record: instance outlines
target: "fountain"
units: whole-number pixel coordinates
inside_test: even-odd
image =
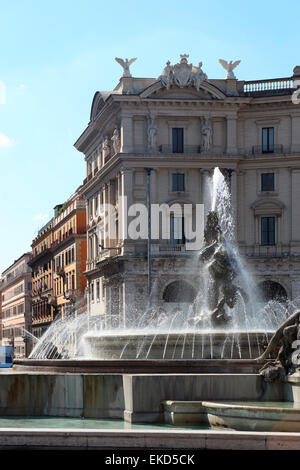
[[[235,239],[235,230],[228,173],[216,167],[206,187],[210,190],[210,209],[207,213],[203,247],[197,255],[197,261],[200,279],[199,293],[189,311],[165,311],[162,306],[134,315],[130,323],[130,319],[126,319],[127,328],[106,327],[102,317],[91,317],[87,313],[54,322],[33,349],[30,358],[35,360],[54,359],[131,360],[251,360],[262,354],[275,329],[288,315],[293,305],[285,308],[278,302],[268,306],[263,305],[254,282],[239,254]]]
[[[127,328],[106,327],[104,316],[76,315],[76,304],[73,316],[63,321],[58,318],[35,344],[29,359],[15,361],[14,372],[30,370],[31,374],[7,378],[7,384],[3,385],[3,399],[0,403],[0,414],[14,414],[16,405],[19,414],[108,418],[119,418],[129,422],[168,422],[172,424],[191,424],[234,427],[238,429],[271,429],[274,416],[287,416],[286,421],[294,421],[291,426],[282,424],[281,430],[300,429],[300,409],[294,407],[295,415],[286,405],[279,408],[278,402],[287,401],[291,404],[299,394],[292,385],[288,388],[281,382],[267,379],[283,377],[282,371],[289,363],[291,348],[285,354],[282,350],[275,364],[264,364],[278,345],[283,346],[298,333],[298,314],[290,318],[297,308],[296,302],[269,302],[266,306],[260,298],[259,292],[238,251],[236,243],[228,179],[217,167],[208,185],[211,189],[211,200],[207,214],[203,246],[196,256],[200,280],[199,291],[193,304],[186,310],[169,311],[162,306],[134,315],[130,324],[127,318]],[[13,401],[11,391],[21,386],[24,392]],[[258,410],[255,401],[260,403]]]

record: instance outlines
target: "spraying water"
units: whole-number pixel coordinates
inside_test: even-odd
[[[282,303],[273,301],[265,305],[260,298],[259,290],[250,271],[239,253],[235,237],[235,226],[229,185],[219,168],[215,168],[212,176],[205,181],[206,196],[210,201],[209,213],[215,213],[220,229],[220,242],[210,260],[197,264],[199,271],[199,291],[193,304],[181,309],[166,310],[162,307],[142,312],[132,310],[132,314],[126,320],[126,327],[112,327],[110,322],[104,315],[92,316],[88,313],[77,315],[75,310],[66,320],[59,319],[52,323],[46,332],[36,343],[30,357],[41,359],[49,358],[56,359],[72,358],[125,359],[158,359],[243,358],[256,357],[273,332],[283,320],[299,306],[299,301]],[[215,302],[219,305],[222,301],[219,286],[212,278],[212,267],[218,257],[231,262],[234,273],[234,301],[234,305],[225,302],[220,309],[226,322],[220,326],[213,322],[210,296],[214,286],[216,294]],[[229,289],[225,282],[223,286],[223,292]]]

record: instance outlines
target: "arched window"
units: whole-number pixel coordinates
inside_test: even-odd
[[[169,284],[165,289],[163,293],[163,299],[165,302],[182,303],[193,303],[196,296],[195,289],[188,282],[184,281],[174,281]]]
[[[286,301],[288,297],[287,294],[286,290],[284,288],[280,283],[268,280],[263,282],[260,285],[261,294],[264,301],[267,302],[271,300],[275,300],[281,302],[282,302]]]

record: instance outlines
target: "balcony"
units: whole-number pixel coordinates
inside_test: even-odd
[[[268,258],[285,258],[298,256],[300,255],[292,252],[289,246],[285,245],[278,244],[276,245],[269,245],[267,246],[263,245],[259,245],[245,246],[240,248],[241,254],[249,258],[262,258],[260,259]]]
[[[167,145],[163,144],[158,147],[160,153],[172,153],[179,154],[177,153],[183,154],[181,153],[192,154],[200,154],[201,152],[201,147],[198,145],[184,145],[183,150],[183,152],[179,152],[173,151],[173,146],[171,145]]]
[[[12,273],[8,278],[4,279],[0,282],[0,286],[1,290],[4,288],[5,288],[15,281],[16,280],[26,274],[30,274],[31,273],[31,269],[27,266],[25,266],[20,269],[15,271],[13,275]],[[30,264],[29,260],[28,262],[28,266]]]
[[[284,153],[283,145],[279,144],[280,145],[274,145],[269,148],[267,148],[261,145],[259,146],[253,146],[252,149],[252,153],[253,155],[260,154],[280,154]]]
[[[41,247],[38,251],[35,251],[31,254],[30,259],[28,262],[28,265],[31,266],[39,259],[45,255],[50,254],[51,252],[51,247],[49,247],[45,245],[46,246]]]
[[[186,248],[186,244],[182,243],[183,244],[179,244],[168,242],[162,242],[158,243],[152,243],[151,246],[151,254],[154,256],[168,256],[192,254],[194,252],[191,250],[187,250]]]

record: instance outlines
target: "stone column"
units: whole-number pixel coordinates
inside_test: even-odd
[[[152,168],[151,175],[151,203],[153,203],[157,201],[157,183],[158,169]]]
[[[133,148],[133,121],[132,116],[127,115],[123,115],[121,118],[121,125],[120,129],[121,139],[121,147],[120,152],[128,153],[132,152]]]
[[[113,219],[113,215],[111,212],[111,207],[113,198],[112,195],[113,186],[111,181],[109,181],[106,186],[107,186],[107,201],[108,207],[107,214],[108,234],[108,246],[113,246],[113,223],[114,223]]]
[[[132,169],[125,168],[121,170],[120,175],[121,173],[121,195],[120,193],[121,199],[119,205],[119,226],[120,240],[127,240],[128,214],[128,208],[132,205],[133,201],[133,173]]]
[[[291,301],[300,297],[300,276],[292,276],[291,279]]]
[[[292,116],[292,134],[291,151],[294,152],[299,152],[300,150],[300,135],[299,131],[300,127],[300,114],[297,114]]]
[[[237,170],[236,174],[237,184],[237,188],[236,195],[237,193],[236,206],[236,211],[237,239],[239,243],[245,244],[245,206],[244,208],[245,202],[245,183],[244,178],[245,172],[243,171]]]
[[[291,249],[294,253],[300,251],[300,211],[299,207],[300,195],[300,168],[292,168],[291,171]]]
[[[235,169],[233,169],[231,176],[231,189],[230,187],[231,197],[232,215],[234,223],[234,236],[236,240],[237,238],[237,213],[238,215],[237,206],[237,200],[238,202],[237,192],[238,188],[237,187],[237,173]]]
[[[101,243],[105,246],[103,247],[109,246],[109,242],[108,225],[108,220],[106,204],[108,204],[108,193],[107,186],[108,185],[104,184],[103,189],[103,209],[104,207],[103,214],[103,231],[104,229],[103,239]]]
[[[212,170],[210,169],[200,169],[201,183],[201,203],[204,204],[204,210],[205,220],[208,213],[211,208],[211,195],[209,183],[210,179],[212,175]]]
[[[228,116],[227,117],[227,144],[226,148],[227,154],[236,154],[237,152],[237,116],[235,115],[230,115]]]

